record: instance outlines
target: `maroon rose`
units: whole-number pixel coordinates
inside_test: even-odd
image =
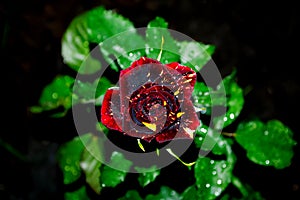
[[[154,139],[160,143],[174,139],[193,139],[193,134],[195,130],[200,124],[198,117],[195,111],[191,100],[191,96],[196,80],[196,73],[191,69],[176,62],[167,64],[163,64],[156,60],[144,57],[132,63],[130,67],[120,72],[119,83],[119,87],[109,88],[105,94],[101,110],[101,121],[107,128],[119,131],[130,136],[140,138],[149,142]]]

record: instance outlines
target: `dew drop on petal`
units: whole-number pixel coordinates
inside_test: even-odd
[[[212,160],[211,159],[210,164],[214,164],[214,160]]]
[[[212,175],[216,175],[217,173],[218,172],[214,171],[213,170]]]
[[[220,179],[218,179],[217,182],[218,185],[222,184],[222,180]]]
[[[230,119],[234,119],[235,116],[232,112],[229,116]]]
[[[207,188],[211,187],[209,186],[211,185],[207,183],[205,186]]]

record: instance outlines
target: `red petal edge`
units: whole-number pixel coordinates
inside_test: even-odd
[[[195,83],[196,83],[197,75],[195,71],[188,67],[180,64],[177,62],[171,62],[173,63],[165,64],[165,65],[173,69],[177,70],[180,74],[184,75],[185,78],[186,80],[193,79],[190,81],[189,82],[191,86],[191,90],[193,90]],[[183,74],[187,74],[185,75]]]
[[[111,100],[113,93],[119,93],[119,90],[113,89],[108,89],[105,94],[102,105],[101,110],[101,121],[107,128],[115,130],[122,132],[122,131],[118,125],[117,124],[113,116],[112,110],[111,107]]]
[[[120,77],[118,78],[120,78],[125,74],[133,69],[138,66],[146,64],[153,63],[161,64],[160,62],[154,59],[149,58],[145,57],[141,57],[140,59],[133,62],[129,68],[125,69],[120,72]]]
[[[155,138],[158,143],[162,143],[168,141],[178,139],[192,139],[194,138],[194,134],[188,133],[187,131],[191,132],[195,133],[194,132],[200,124],[200,121],[195,111],[192,103],[189,99],[184,102],[183,109],[184,114],[185,112],[185,116],[180,123],[180,126],[179,131],[174,130],[170,130],[160,133],[155,136]]]

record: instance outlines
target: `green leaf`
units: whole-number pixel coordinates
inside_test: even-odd
[[[148,185],[149,183],[153,182],[160,173],[160,170],[155,166],[151,166],[153,167],[147,168],[135,167],[136,171],[140,173],[138,179],[139,182],[142,187],[144,187]]]
[[[218,90],[223,90],[220,88],[224,87],[226,92],[226,104],[227,110],[225,114],[214,118],[213,121],[215,125],[215,128],[220,130],[234,122],[239,115],[244,105],[244,100],[243,91],[241,87],[239,87],[239,86],[235,80],[236,69],[231,74],[224,78],[222,82],[217,86]]]
[[[108,134],[109,130],[103,123],[99,122],[96,124],[96,128],[97,130],[106,134]]]
[[[157,194],[151,194],[146,196],[145,200],[163,200],[161,199],[166,200],[180,200],[181,198],[179,194],[174,190],[173,190],[170,188],[166,186],[162,186],[159,193]]]
[[[265,124],[257,119],[253,121],[245,122],[239,124],[236,131],[236,135],[235,139],[247,152],[247,157],[252,161],[258,164],[266,166],[273,166],[276,168],[281,169],[289,166],[294,153],[293,150],[293,146],[296,145],[296,141],[293,138],[293,132],[286,126],[278,120],[270,120]]]
[[[211,128],[210,128],[202,123],[201,122],[201,126],[198,127],[195,132],[195,138],[194,140],[197,147],[204,151],[208,151],[212,150],[212,152],[216,155],[228,154],[227,153],[227,149],[230,148],[230,145],[220,133],[215,130]]]
[[[63,117],[71,107],[72,105],[72,87],[74,82],[74,78],[71,77],[66,75],[62,76],[63,75],[58,75],[58,76],[54,78],[52,82],[45,86],[41,94],[39,101],[39,106],[35,106],[31,108],[31,112],[38,113],[44,111],[46,111],[56,109],[60,107],[61,105],[64,109],[65,110],[63,112],[52,115],[54,117]]]
[[[66,192],[64,195],[64,199],[67,200],[90,200],[90,199],[87,194],[86,189],[86,187],[84,186],[80,187],[79,189],[72,192]]]
[[[100,171],[102,171],[101,182],[103,187],[114,187],[120,183],[124,181],[127,174],[127,172],[130,168],[132,164],[132,162],[126,159],[125,158],[121,153],[115,151],[115,152],[112,153],[110,165],[104,165],[103,169]],[[111,168],[117,166],[123,170],[123,171],[118,170],[113,168]],[[113,166],[112,167],[108,167],[111,166]]]
[[[94,191],[98,194],[100,194],[102,187],[100,181],[101,174],[100,169],[100,168],[102,164],[99,160],[100,159],[97,158],[102,157],[103,160],[104,149],[104,145],[102,140],[95,136],[92,136],[91,140],[87,143],[85,144],[87,145],[82,154],[81,160],[80,161],[80,165],[84,173],[85,173],[86,181]]]
[[[88,25],[89,18],[93,17],[91,15],[92,11],[88,11],[81,14],[73,19],[67,28],[62,38],[62,43],[61,41],[62,47],[61,52],[63,59],[64,63],[65,63],[71,68],[84,74],[88,74],[93,73],[101,69],[101,63],[97,60],[89,56],[90,52],[90,48],[89,46],[92,41],[93,36],[90,36],[95,34],[94,30],[90,29]],[[83,63],[84,63],[83,67],[79,70]],[[95,8],[101,10],[104,8]]]
[[[195,169],[196,187],[197,185],[199,199],[208,199],[206,200],[216,199],[227,187],[231,181],[232,172],[234,164],[233,162],[228,159],[229,160],[211,160],[210,158],[204,157],[200,158],[199,156],[195,165]]]
[[[146,32],[146,41],[147,45],[146,52],[147,57],[155,59],[157,59],[159,54],[160,54],[162,42],[162,36],[164,41],[163,43],[162,50],[163,48],[161,59],[160,61],[165,64],[167,63],[179,61],[180,58],[179,47],[176,40],[172,37],[168,29],[167,30],[168,24],[164,19],[160,17],[156,17],[156,18],[149,22]]]
[[[90,51],[89,45],[92,43],[98,44],[117,34],[130,30],[133,35],[127,34],[128,38],[131,42],[135,40],[136,43],[126,44],[127,46],[124,50],[128,53],[126,50],[133,48],[135,44],[142,41],[140,37],[136,34],[132,22],[120,15],[111,10],[107,10],[102,6],[100,6],[85,12],[74,18],[68,27],[63,36],[62,43],[62,55],[65,63],[71,67],[71,68],[84,74],[88,74],[93,73],[101,69],[101,65],[100,61],[96,59],[89,55]],[[121,41],[121,45],[118,46],[112,46],[108,48],[103,49],[104,58],[111,64],[112,60],[108,57],[112,51],[117,54],[121,53],[123,55],[124,51],[119,51],[118,47],[124,48],[122,45],[125,44],[126,38],[125,36],[114,41],[116,44]],[[84,61],[84,65],[79,71],[79,67],[80,68]]]
[[[254,190],[253,189],[250,185],[246,184],[242,184],[242,183],[237,177],[233,176],[232,179],[232,183],[240,192],[242,196],[241,198],[234,198],[236,197],[230,198],[229,196],[223,195],[225,196],[221,199],[228,199],[245,200],[264,200],[264,199],[260,193]]]
[[[207,109],[211,107],[211,97],[210,97],[212,93],[212,89],[207,86],[206,85],[205,83],[201,82],[196,82],[194,88],[192,95],[193,101],[194,106],[204,113],[206,113]]]
[[[206,45],[202,43],[198,42],[193,42],[184,41],[178,43],[180,47],[179,51],[181,60],[181,64],[185,65],[193,69],[194,71],[199,72],[206,63],[210,60],[213,53],[215,49],[215,46],[211,45]]]
[[[125,194],[126,195],[118,199],[119,200],[143,200],[140,196],[138,192],[135,190],[130,190]]]
[[[134,29],[132,24],[129,31],[123,32],[107,40],[100,44],[101,52],[103,53],[104,57],[108,63],[113,64],[114,61],[111,59],[111,55],[115,57],[121,69],[125,69],[129,67],[134,61],[145,55],[145,42],[142,36],[138,35],[136,29]],[[111,67],[116,71],[119,69],[112,65]]]
[[[102,105],[103,98],[107,89],[113,86],[113,84],[105,77],[101,77],[100,79],[96,79],[93,83],[89,82],[83,82],[79,80],[76,80],[76,84],[74,85],[73,94],[73,105],[75,105],[81,103],[83,104],[86,103],[94,102],[96,106],[97,105]]]
[[[181,195],[181,199],[184,200],[188,200],[197,199],[201,198],[199,196],[199,194],[195,185],[193,185],[188,187],[187,187]]]
[[[81,155],[84,149],[84,146],[82,140],[86,141],[90,140],[91,136],[91,134],[85,134],[85,135],[80,138],[81,137],[76,137],[71,140],[70,141],[65,143],[60,146],[57,152],[57,156],[58,164],[62,171],[63,172],[64,184],[69,184],[75,181],[81,176],[81,172],[80,163]]]

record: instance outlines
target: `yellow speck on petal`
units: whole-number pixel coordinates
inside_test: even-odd
[[[186,127],[182,128],[187,132],[185,133],[188,133],[190,138],[193,138],[193,135],[194,131]]]
[[[176,116],[177,116],[177,118],[181,117],[185,112],[178,112]]]
[[[163,101],[163,106],[166,106],[167,104],[167,102],[165,101]]]
[[[178,89],[174,94],[174,95],[178,95],[180,91],[180,88],[178,88]]]
[[[142,122],[147,128],[153,131],[156,131],[156,124],[151,124],[146,122]]]
[[[193,80],[191,79],[187,79],[187,80],[182,83],[192,82],[191,81]]]

